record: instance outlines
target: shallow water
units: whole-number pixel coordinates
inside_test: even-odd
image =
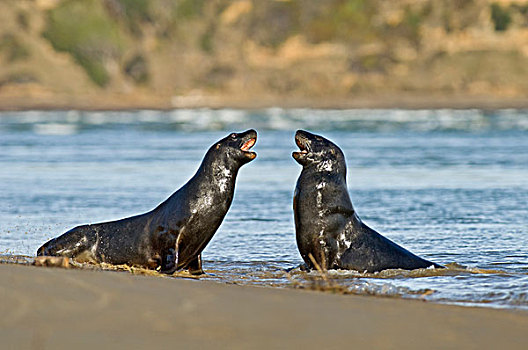
[[[188,180],[196,170],[207,148],[229,132],[255,128],[260,132],[255,149],[259,157],[240,171],[233,205],[224,222],[203,254],[208,279],[232,283],[285,287],[300,286],[311,288],[319,277],[317,273],[308,274],[295,270],[288,274],[284,270],[302,263],[295,241],[292,208],[293,189],[301,167],[289,156],[296,147],[293,140],[294,129],[302,128],[321,133],[341,146],[347,158],[349,191],[358,215],[371,227],[413,252],[430,260],[449,266],[448,270],[387,271],[377,274],[363,274],[347,271],[330,271],[328,279],[351,293],[396,296],[456,304],[528,309],[528,112],[512,110],[485,112],[477,110],[454,111],[354,110],[335,111],[270,109],[258,111],[224,110],[199,110],[120,112],[30,112],[0,113],[0,253],[7,255],[33,255],[42,243],[76,225],[118,219],[152,209]]]

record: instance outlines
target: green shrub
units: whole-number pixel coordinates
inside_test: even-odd
[[[18,38],[18,37],[11,33],[5,33],[0,39],[0,52],[4,52],[6,56],[8,62],[13,62],[25,59],[29,57],[30,53],[26,46],[24,46]]]
[[[13,72],[15,73],[11,73],[6,76],[0,77],[0,87],[5,86],[3,85],[20,84],[26,84],[31,83],[38,82],[38,80],[33,74],[25,72]]]
[[[150,2],[147,0],[119,0],[124,9],[125,14],[127,18],[131,21],[151,21],[150,8]]]
[[[149,79],[149,75],[148,64],[144,56],[140,54],[136,54],[136,55],[126,62],[124,66],[124,73],[137,83],[139,84],[146,83]]]
[[[200,46],[202,50],[206,53],[211,54],[214,52],[214,41],[215,27],[214,25],[210,25],[205,32],[201,35],[200,40]]]
[[[248,30],[249,37],[262,45],[276,48],[286,41],[292,35],[298,32],[299,28],[300,6],[297,1],[284,2],[266,1],[253,3],[255,7],[251,14],[250,22]]]
[[[21,11],[17,13],[16,19],[17,23],[22,30],[27,31],[29,28],[29,17],[27,13],[23,11]]]
[[[120,56],[124,46],[124,40],[120,33],[117,23],[111,19],[102,7],[100,1],[68,0],[48,12],[47,25],[43,35],[53,46],[56,50],[67,52],[82,66],[92,80],[99,86],[104,86],[109,82],[110,78],[104,64],[106,59],[116,59]]]
[[[375,13],[376,9],[376,5],[374,2],[365,0],[333,0],[327,2],[327,6],[319,6],[316,8],[315,15],[308,20],[305,25],[308,39],[313,42],[319,42],[341,40],[346,41],[365,40],[369,40],[376,36],[376,31],[371,22],[372,17]]]
[[[124,23],[132,35],[139,37],[142,35],[141,28],[141,24],[145,22],[153,22],[153,17],[150,6],[152,2],[145,0],[108,0],[105,2],[106,8],[111,16]]]
[[[176,12],[178,16],[184,18],[189,19],[201,15],[203,11],[204,4],[204,0],[183,0],[178,3]]]
[[[496,3],[491,4],[491,17],[494,24],[495,31],[506,31],[511,22],[511,17],[507,9],[503,8],[503,7]]]

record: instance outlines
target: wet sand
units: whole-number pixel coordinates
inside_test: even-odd
[[[235,286],[203,281],[131,275],[127,273],[73,270],[15,265],[0,265],[0,348],[5,349],[43,349],[68,348],[83,349],[120,348],[245,349],[369,349],[373,348],[452,349],[525,349],[528,342],[528,313],[520,311],[485,309],[432,304],[421,301],[331,294],[298,290]]]

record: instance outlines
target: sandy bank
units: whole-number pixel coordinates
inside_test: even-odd
[[[511,97],[439,94],[390,93],[392,94],[381,94],[357,95],[349,97],[339,96],[312,97],[304,96],[276,96],[270,95],[256,96],[221,95],[171,96],[155,96],[139,94],[124,95],[114,94],[99,94],[88,96],[72,96],[56,95],[48,96],[0,95],[0,111],[49,110],[135,110],[139,109],[168,110],[186,108],[210,108],[261,109],[273,107],[290,108],[345,109],[392,109],[396,108],[407,109],[468,109],[472,108],[490,110],[513,108],[514,109],[528,109],[528,98]]]
[[[10,265],[0,265],[0,346],[4,349],[43,349],[66,348],[84,349],[113,348],[152,348],[279,349],[344,349],[399,348],[434,349],[525,349],[528,342],[528,313],[478,308],[468,308],[433,304],[417,301],[355,296],[345,296],[294,290],[233,286],[201,281],[138,276],[122,273],[70,270]]]

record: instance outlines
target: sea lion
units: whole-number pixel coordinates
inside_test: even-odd
[[[301,152],[293,152],[292,156],[303,168],[296,185],[293,204],[297,244],[301,255],[308,268],[314,268],[313,258],[322,269],[348,269],[363,272],[374,272],[386,269],[413,269],[441,266],[417,256],[371,229],[360,220],[352,205],[347,188],[346,179],[346,166],[344,154],[338,146],[323,137],[298,129],[295,136],[295,140]]]
[[[255,159],[256,153],[249,151],[256,141],[257,133],[253,129],[240,133],[233,133],[217,142],[209,148],[197,172],[187,183],[154,209],[146,213],[115,221],[78,226],[60,236],[49,241],[37,250],[37,256],[63,256],[82,261],[103,262],[114,264],[124,264],[142,266],[170,274],[179,269],[187,269],[193,274],[202,274],[201,253],[211,239],[223,220],[231,204],[234,193],[236,176],[241,166]]]

